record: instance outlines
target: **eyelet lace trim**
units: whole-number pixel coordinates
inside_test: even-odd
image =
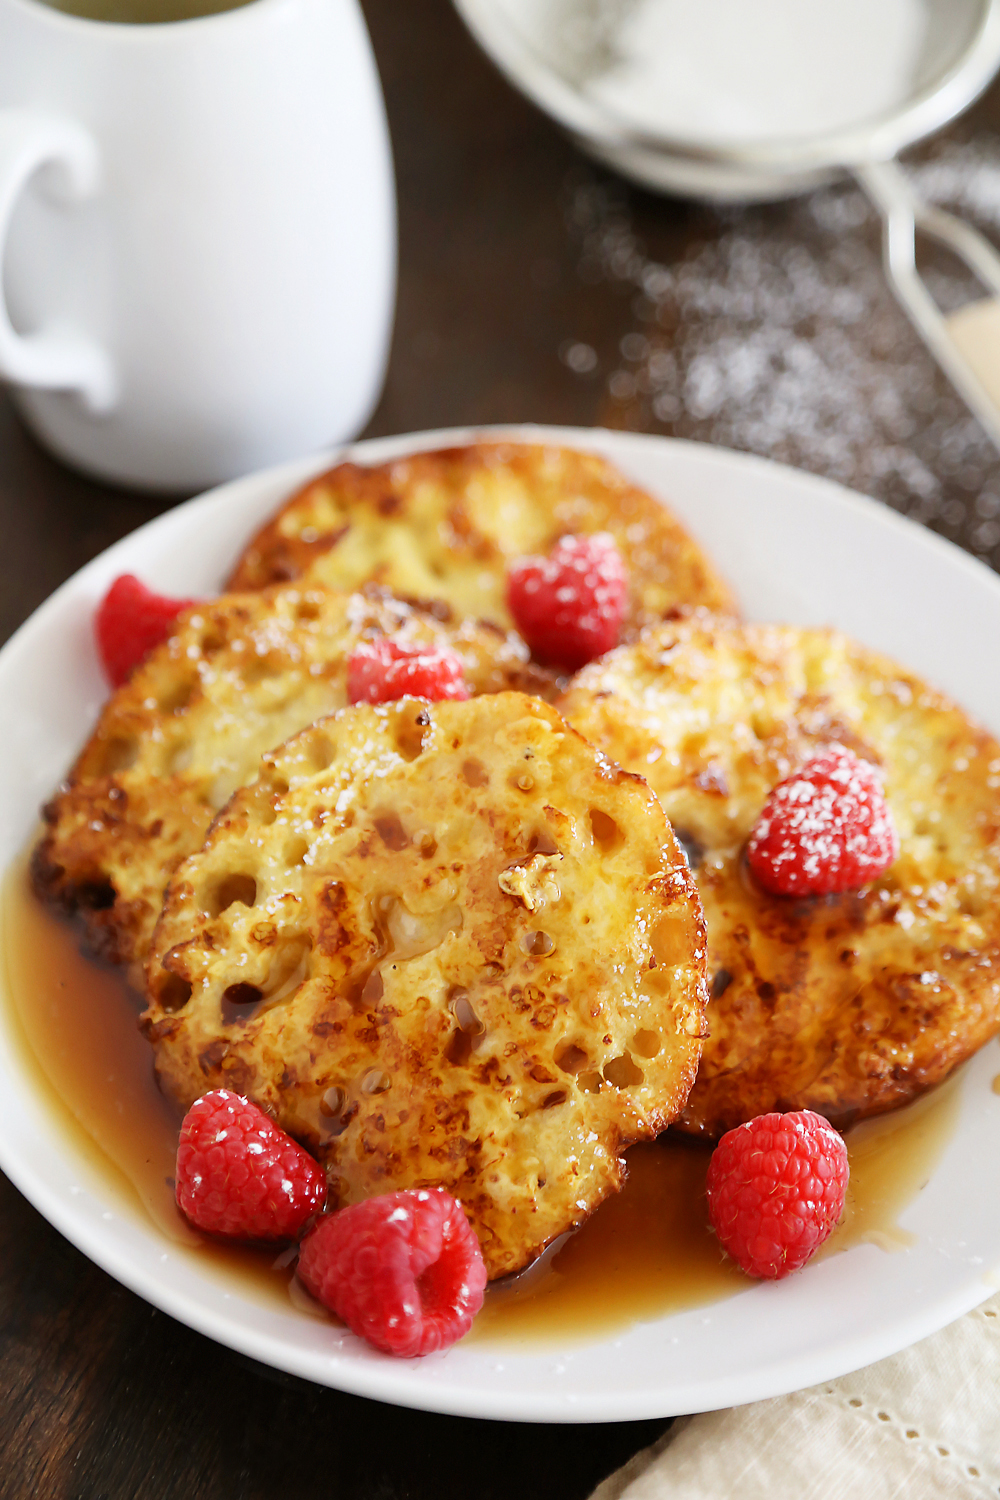
[[[967,1483],[972,1480],[984,1496],[1000,1496],[1000,1468],[993,1462],[984,1461],[983,1455],[971,1457],[958,1451],[953,1445],[939,1440],[937,1436],[906,1421],[905,1417],[886,1409],[883,1404],[848,1395],[832,1385],[825,1385],[817,1391],[852,1410],[860,1420],[866,1420],[873,1425],[890,1424],[904,1444],[917,1448],[928,1458],[937,1462]],[[981,1308],[971,1315],[1000,1322],[996,1309]]]

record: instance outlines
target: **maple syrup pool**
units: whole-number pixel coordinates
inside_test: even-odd
[[[23,861],[18,864],[3,884],[2,935],[7,1019],[27,1073],[76,1149],[125,1212],[143,1211],[169,1240],[211,1274],[249,1297],[325,1316],[302,1290],[285,1255],[209,1242],[185,1224],[173,1200],[173,1175],[179,1115],[154,1085],[151,1048],[137,1028],[138,1002],[119,974],[80,956],[75,929],[49,914],[30,894]],[[668,1137],[629,1149],[627,1185],[540,1264],[512,1281],[492,1286],[469,1339],[565,1342],[609,1335],[636,1322],[721,1300],[753,1284],[722,1253],[706,1222],[705,1181],[710,1148]],[[912,1241],[898,1225],[898,1216],[929,1179],[956,1122],[959,1095],[954,1080],[911,1106],[848,1131],[851,1178],[845,1217],[820,1254],[831,1254],[868,1240],[889,1251]]]

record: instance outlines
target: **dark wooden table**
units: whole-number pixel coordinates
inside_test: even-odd
[[[634,427],[752,449],[850,482],[924,521],[994,564],[1000,557],[1000,469],[996,454],[924,354],[879,278],[877,228],[856,189],[844,183],[789,205],[719,211],[647,196],[590,167],[550,124],[505,85],[464,33],[446,0],[364,0],[389,105],[400,196],[401,277],[393,359],[371,435],[454,424],[517,421]],[[258,1367],[178,1325],[119,1286],[68,1244],[0,1177],[0,1495],[5,1500],[167,1500],[445,1499],[574,1500],[666,1426],[661,1422],[551,1429],[428,1416],[318,1389]],[[0,396],[0,637],[5,638],[70,572],[170,502],[91,483],[40,452]],[[974,212],[988,229],[1000,230],[1000,92],[995,88],[965,120],[914,159],[925,187],[941,202]],[[957,269],[940,260],[928,266],[941,301],[956,305],[970,290]]]

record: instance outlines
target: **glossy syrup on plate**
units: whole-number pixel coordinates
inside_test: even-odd
[[[203,1238],[186,1224],[173,1201],[173,1174],[179,1116],[153,1081],[152,1051],[136,1025],[141,1004],[118,973],[80,956],[77,931],[42,908],[29,891],[23,865],[17,866],[4,882],[2,924],[8,1025],[19,1041],[23,1062],[59,1124],[125,1211],[140,1207],[181,1253],[197,1256],[200,1265],[246,1295],[325,1316],[296,1283],[288,1254],[220,1245]],[[491,1288],[470,1338],[559,1341],[606,1336],[633,1323],[720,1300],[753,1285],[722,1253],[707,1224],[704,1187],[710,1149],[669,1136],[628,1150],[628,1182],[583,1227],[526,1273]],[[898,1113],[857,1126],[846,1135],[851,1161],[851,1182],[845,1218],[821,1253],[830,1254],[867,1240],[891,1251],[912,1239],[898,1224],[898,1216],[929,1178],[954,1126],[959,1101],[952,1082]]]

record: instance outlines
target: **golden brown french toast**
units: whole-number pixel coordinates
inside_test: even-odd
[[[489,692],[512,687],[550,694],[551,678],[528,663],[526,646],[516,636],[465,621],[448,630],[431,617],[374,590],[366,594],[339,594],[316,584],[218,598],[184,611],[170,640],[153,652],[109,699],[90,738],[61,789],[44,810],[46,829],[32,860],[34,885],[42,897],[82,916],[91,947],[116,963],[143,962],[168,878],[179,862],[201,845],[211,819],[235,789],[254,777],[261,753],[346,702],[347,658],[361,641],[389,634],[404,645],[449,645],[461,656],[470,692]]]
[[[696,619],[651,628],[640,640],[581,670],[558,705],[569,721],[610,757],[647,778],[690,855],[706,911],[712,996],[708,1014],[710,1036],[680,1128],[712,1137],[764,1111],[813,1108],[840,1126],[904,1103],[944,1078],[1000,1028],[1000,746],[957,707],[911,673],[833,631]],[[857,893],[797,900],[759,890],[746,868],[743,847],[772,787],[832,741],[881,766],[889,806],[901,842],[900,856],[881,878]]]
[[[416,454],[371,468],[346,462],[313,480],[289,501],[246,547],[229,582],[234,589],[257,588],[277,581],[302,578],[350,589],[372,580],[407,598],[433,603],[442,618],[468,616],[513,626],[506,602],[506,572],[511,561],[528,554],[547,553],[562,534],[611,532],[629,570],[630,596],[621,639],[629,639],[645,624],[662,618],[679,605],[731,609],[731,595],[706,556],[663,505],[634,485],[601,456],[551,446],[487,443]]]
[[[623,1180],[622,1148],[661,1131],[682,1107],[697,1068],[705,993],[704,925],[695,885],[662,811],[643,781],[611,765],[538,698],[504,692],[463,702],[400,702],[343,709],[263,757],[259,779],[236,793],[214,822],[203,848],[180,865],[170,884],[148,962],[145,1030],[154,1044],[160,1082],[184,1107],[209,1089],[226,1085],[254,1099],[324,1163],[337,1205],[398,1188],[444,1186],[462,1201],[479,1238],[491,1277],[519,1269],[591,1212]]]

